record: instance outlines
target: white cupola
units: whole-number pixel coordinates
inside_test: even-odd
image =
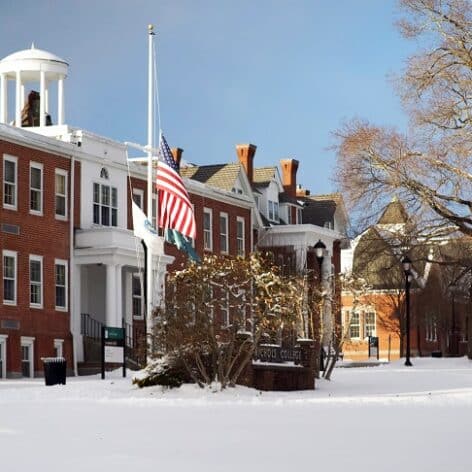
[[[50,110],[49,103],[49,91],[53,82],[57,81],[57,125],[64,125],[64,80],[68,74],[68,62],[49,52],[35,48],[33,43],[30,49],[23,50],[9,55],[0,61],[0,123],[8,123],[8,81],[15,81],[15,108],[14,125],[22,127],[22,114],[27,98],[25,94],[25,84],[29,82],[39,82],[39,123],[33,122],[29,126],[47,126],[46,117]]]

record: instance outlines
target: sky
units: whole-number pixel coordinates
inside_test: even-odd
[[[292,158],[299,160],[298,182],[316,194],[336,191],[332,178],[335,160],[333,132],[346,120],[357,116],[381,124],[405,128],[408,122],[389,78],[404,67],[406,58],[415,50],[415,45],[402,40],[394,25],[398,13],[395,0],[237,0],[0,0],[0,58],[35,45],[65,59],[70,65],[66,86],[66,123],[113,139],[145,144],[147,140],[147,24],[155,24],[161,127],[171,147],[182,147],[186,161],[201,165],[236,161],[235,144],[250,143],[257,145],[255,167],[278,165],[279,159]]]

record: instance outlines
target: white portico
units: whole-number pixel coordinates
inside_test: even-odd
[[[33,44],[31,48],[11,54],[0,61],[0,123],[7,123],[12,120],[17,127],[22,127],[22,111],[25,104],[25,85],[30,82],[39,83],[40,97],[39,127],[46,126],[46,117],[50,111],[50,92],[52,83],[57,81],[57,124],[61,125],[65,123],[64,106],[64,81],[68,73],[68,65],[66,61],[49,52],[35,48]],[[8,94],[8,81],[15,81],[15,93],[14,120],[9,119],[8,112],[8,105],[10,98]]]

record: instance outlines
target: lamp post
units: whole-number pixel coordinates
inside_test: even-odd
[[[318,262],[319,268],[319,282],[320,292],[322,289],[322,265],[324,257],[324,252],[327,246],[320,240],[314,245],[315,255]],[[320,347],[320,371],[324,371],[324,349],[322,344]],[[320,319],[321,321],[322,312],[321,314],[322,299],[320,302]]]
[[[410,290],[412,274],[411,273],[411,260],[406,256],[402,259],[402,263],[405,276],[405,287],[406,309],[406,355],[405,366],[412,366],[410,359]]]
[[[450,334],[450,340],[449,344],[450,348],[450,355],[454,356],[458,354],[458,344],[456,326],[456,315],[455,298],[458,288],[456,284],[453,283],[449,286],[452,300],[452,305],[451,309],[452,313],[452,320]]]

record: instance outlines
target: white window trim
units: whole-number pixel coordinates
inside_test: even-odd
[[[108,183],[93,182],[92,187],[92,213],[94,210],[94,206],[97,205],[99,206],[99,215],[100,223],[93,222],[93,212],[92,215],[92,219],[94,227],[99,227],[118,228],[118,212],[119,208],[118,195],[118,187],[112,185]],[[110,202],[108,206],[102,203],[102,187],[108,187],[110,192]],[[102,218],[102,207],[106,207],[110,209],[109,220],[109,224],[107,225],[103,223]],[[95,202],[93,195],[94,189],[94,185],[99,185],[99,202]],[[113,190],[117,191],[116,192],[117,196],[116,206],[113,206]],[[113,210],[116,210],[116,225],[112,225],[113,217]]]
[[[54,350],[55,348],[58,352],[57,358],[58,357],[64,357],[63,352],[64,339],[54,339]]]
[[[31,308],[42,309],[44,304],[43,294],[44,282],[44,276],[43,271],[44,273],[43,262],[43,256],[34,255],[30,255],[29,258],[29,299],[30,301],[29,305]],[[40,273],[41,277],[40,282],[40,293],[41,303],[32,303],[31,300],[31,262],[33,261],[40,262],[40,268],[41,266]]]
[[[4,154],[3,157],[3,163],[2,161],[3,169],[2,194],[2,198],[3,208],[13,210],[17,210],[18,202],[18,158],[15,156]],[[5,203],[5,183],[6,185],[5,176],[5,161],[13,162],[15,165],[15,176],[14,189],[15,187],[14,194],[14,203],[13,205]]]
[[[44,177],[43,164],[41,163],[31,161],[30,163],[29,188],[30,192],[29,197],[29,213],[34,215],[43,216],[43,203]],[[40,197],[40,210],[35,210],[31,209],[31,191],[33,190],[31,186],[31,172],[33,168],[40,170],[40,189],[34,189],[35,191],[39,191]]]
[[[279,202],[268,200],[268,219],[271,221],[275,222],[279,222],[280,220],[280,207]],[[272,212],[271,209],[271,205],[272,207]]]
[[[363,311],[363,329],[364,339],[368,339],[367,330],[367,314],[371,312],[374,316],[374,326],[373,333],[370,335],[375,337],[377,334],[377,329],[376,331],[377,325],[377,316],[375,310],[371,309],[372,310],[367,310]]]
[[[134,197],[135,195],[140,197],[141,204],[140,209],[144,211],[145,202],[144,201],[144,190],[136,188],[133,188],[133,201],[136,203],[134,199]],[[147,211],[146,212],[147,214]]]
[[[9,300],[5,300],[3,292],[3,305],[17,306],[17,293],[18,275],[17,252],[8,250],[2,250],[2,285],[4,278],[4,258],[5,256],[14,258],[14,301]]]
[[[0,350],[2,351],[3,355],[2,359],[3,363],[1,375],[1,379],[5,379],[7,374],[7,367],[6,369],[7,363],[7,343],[8,335],[0,334]]]
[[[56,286],[57,288],[55,276],[56,276],[56,265],[61,265],[65,267],[65,306],[63,307],[55,305],[55,309],[56,311],[67,312],[68,310],[68,289],[69,291],[68,282],[68,262],[67,260],[59,259],[55,259],[54,264],[54,290],[55,288],[54,295],[55,299],[54,300],[56,303]]]
[[[29,360],[31,365],[30,368],[30,378],[34,378],[34,345],[35,337],[23,336],[21,336],[21,347],[29,347],[30,349],[30,358]]]
[[[245,249],[245,240],[246,236],[245,225],[245,219],[242,217],[237,217],[236,232],[236,237],[237,255],[244,257],[246,253]],[[238,228],[238,223],[242,222],[242,252],[240,255],[239,251],[239,247]]]
[[[143,320],[144,318],[144,308],[145,310],[144,301],[144,284],[143,277],[140,272],[135,272],[131,274],[131,309],[132,319],[135,320]],[[133,309],[133,301],[135,297],[134,298],[133,289],[133,281],[135,278],[139,278],[141,290],[141,297],[140,295],[141,303],[141,315],[139,316],[135,315]]]
[[[230,326],[230,302],[229,291],[226,290],[224,294],[224,305],[221,306],[222,324],[222,326],[226,328]]]
[[[204,250],[208,251],[212,251],[213,249],[213,234],[212,236],[213,231],[213,227],[212,214],[213,214],[212,209],[204,207],[203,211],[204,215],[208,214],[210,218],[209,239],[209,247],[205,246],[205,236],[204,217],[203,220],[203,232],[204,246]]]
[[[54,180],[54,207],[55,219],[65,221],[68,219],[68,171],[62,169],[56,168],[55,171],[55,179],[57,175],[61,175],[65,177],[65,194],[63,195],[57,193],[55,187],[56,183]],[[56,196],[58,195],[65,198],[65,215],[61,215],[57,214],[56,209]]]
[[[301,208],[297,208],[296,214],[297,220],[296,224],[302,224],[303,218],[303,209]]]
[[[229,252],[229,218],[228,213],[224,212],[220,212],[219,230],[220,234],[220,252],[223,254],[228,254]],[[224,236],[221,232],[221,218],[225,218],[225,232],[226,250],[222,250],[221,247],[221,236]]]
[[[349,338],[352,340],[360,340],[361,338],[361,317],[360,312],[356,311],[349,311]],[[359,331],[359,335],[357,336],[351,336],[351,328],[354,326],[357,326]],[[354,325],[353,326],[351,320],[353,315],[357,315],[358,319],[358,322]]]

